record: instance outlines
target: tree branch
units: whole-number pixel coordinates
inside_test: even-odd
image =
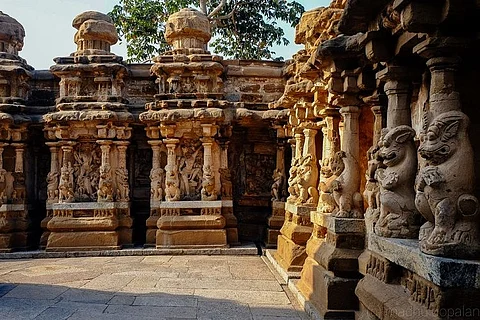
[[[206,16],[207,14],[207,0],[200,0],[200,8],[201,12],[205,14]]]
[[[235,4],[234,7],[231,12],[226,15],[216,17],[210,20],[216,21],[230,19],[234,14],[238,6],[244,2],[242,1]]]
[[[212,18],[219,13],[224,6],[225,6],[226,2],[226,0],[221,0],[220,4],[209,14],[208,13],[208,18]]]

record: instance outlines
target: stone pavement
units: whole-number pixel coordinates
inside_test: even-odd
[[[153,319],[158,320],[165,319],[280,320],[303,320],[308,319],[299,309],[298,305],[260,256],[121,256],[119,257],[91,257],[46,259],[0,260],[0,319],[46,319],[50,320],[65,319],[73,320],[80,319]]]

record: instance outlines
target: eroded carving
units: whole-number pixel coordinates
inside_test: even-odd
[[[166,167],[165,190],[165,200],[168,201],[179,201],[181,196],[180,184],[180,180],[178,176],[178,168],[176,164],[172,165],[170,165]]]
[[[215,176],[212,169],[210,165],[207,165],[204,169],[203,179],[202,184],[201,197],[202,201],[212,201],[217,199],[217,192],[215,186]]]
[[[281,169],[276,169],[273,174],[272,177],[274,182],[273,183],[271,189],[272,201],[283,201],[285,200],[284,195],[284,189],[285,177]]]
[[[413,186],[415,181],[417,158],[414,140],[415,132],[411,127],[403,125],[392,129],[386,133],[381,142],[380,156],[386,169],[377,170],[376,176],[380,184],[380,214],[374,229],[377,234],[385,237],[402,238],[417,238],[419,227],[419,215],[415,206],[415,195]]]
[[[467,131],[469,123],[468,117],[460,111],[451,111],[439,115],[429,125],[425,125],[426,130],[422,133],[419,153],[426,162],[417,177],[415,203],[419,211],[428,221],[420,228],[420,245],[423,252],[435,255],[457,257],[470,257],[475,256],[479,249],[477,229],[479,208],[478,199],[473,195],[474,177],[473,151],[469,140]]]
[[[350,154],[343,151],[337,151],[332,162],[332,171],[339,172],[338,177],[332,182],[331,187],[336,206],[332,213],[335,217],[352,218],[363,218],[363,199],[359,192],[355,189],[357,188],[347,182],[351,180],[351,175],[358,175],[358,172],[352,172],[352,168],[357,168],[356,161]]]

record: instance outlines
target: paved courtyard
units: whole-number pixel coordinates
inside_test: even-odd
[[[0,260],[0,319],[46,319],[50,320],[65,319],[130,319],[183,319],[296,320],[307,319],[298,306],[267,266],[261,257],[257,256],[123,256],[119,257],[95,257],[48,259]]]

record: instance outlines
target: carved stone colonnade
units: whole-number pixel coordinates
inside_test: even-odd
[[[471,101],[475,96],[471,81],[479,71],[474,56],[479,44],[465,32],[460,38],[457,30],[479,29],[469,23],[479,6],[472,1],[461,5],[472,12],[458,11],[458,4],[447,2],[433,4],[417,1],[333,1],[329,7],[305,12],[296,34],[305,45],[305,49],[294,56],[294,67],[283,97],[272,107],[288,107],[290,111],[289,130],[296,144],[289,180],[289,197],[286,204],[286,219],[273,261],[281,268],[292,289],[301,295],[307,309],[323,318],[407,319],[411,316],[432,319],[451,317],[466,319],[475,315],[480,288],[470,280],[478,278],[480,246],[475,149],[478,143],[470,124],[478,119]],[[321,154],[315,170],[302,163],[303,158]],[[319,178],[308,184],[306,179],[316,170],[320,172]],[[311,148],[309,141],[321,132],[323,137]],[[332,25],[338,25],[342,35],[336,34]],[[318,206],[313,200],[317,189],[319,193]]]

